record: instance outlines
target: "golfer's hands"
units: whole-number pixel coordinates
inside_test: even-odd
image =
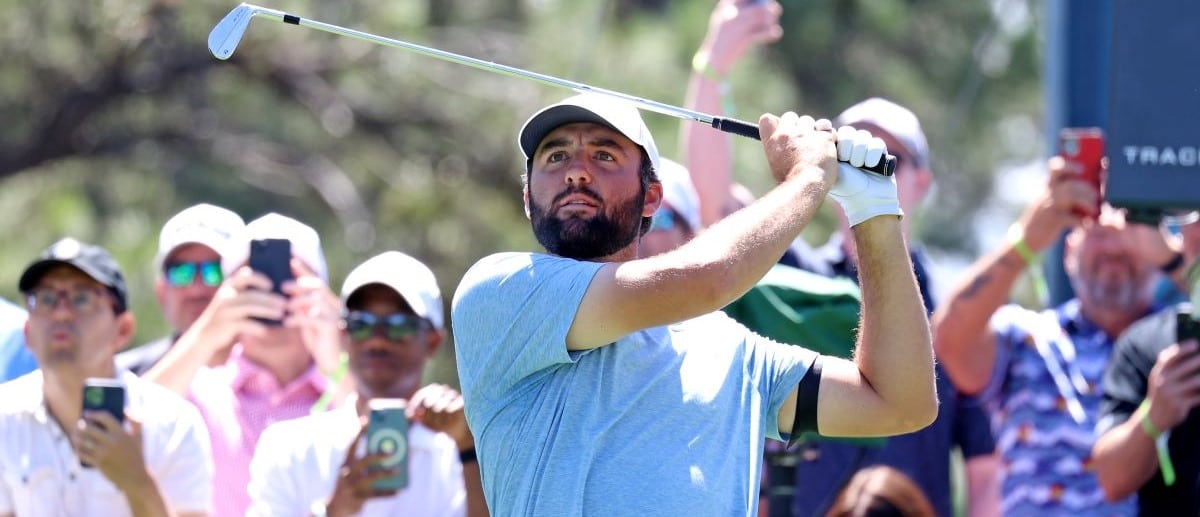
[[[871,218],[883,215],[903,216],[899,205],[896,182],[894,176],[886,176],[862,170],[861,167],[873,167],[879,164],[887,154],[886,144],[881,139],[864,130],[859,130],[849,126],[843,126],[837,130],[837,156],[839,167],[838,181],[828,194],[842,207],[851,227]]]
[[[777,182],[781,183],[803,174],[818,183],[826,193],[836,182],[838,177],[837,150],[831,122],[827,119],[815,120],[808,115],[800,116],[793,112],[788,112],[779,117],[769,114],[762,115],[759,120],[760,137],[771,171]]]

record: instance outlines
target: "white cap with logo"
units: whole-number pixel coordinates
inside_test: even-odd
[[[201,203],[185,209],[168,220],[160,232],[158,249],[155,259],[155,267],[161,270],[167,257],[178,248],[186,244],[200,244],[208,247],[223,257],[231,253],[236,248],[246,248],[244,237],[245,224],[242,218],[230,210],[207,203]]]
[[[434,274],[428,267],[413,257],[398,251],[388,251],[367,260],[351,271],[344,282],[341,292],[343,302],[362,287],[372,284],[380,284],[395,290],[408,304],[417,316],[427,319],[437,328],[443,328],[444,320],[444,313],[442,297]]]
[[[309,267],[323,280],[328,282],[328,271],[319,236],[315,229],[295,219],[272,212],[255,219],[246,225],[244,243],[236,252],[223,257],[223,268],[230,272],[247,262],[249,257],[249,241],[259,239],[285,239],[290,241],[292,256],[298,258]]]
[[[620,133],[645,150],[655,170],[660,169],[660,157],[652,135],[642,119],[636,106],[626,101],[594,93],[586,93],[570,97],[560,102],[542,109],[527,120],[520,131],[518,143],[526,159],[531,158],[546,135],[558,127],[569,123],[590,122],[606,126]]]

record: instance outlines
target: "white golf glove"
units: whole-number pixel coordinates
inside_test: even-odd
[[[903,216],[898,201],[897,187],[894,175],[885,176],[857,168],[865,166],[870,167],[879,164],[887,153],[886,145],[880,138],[874,137],[867,131],[859,130],[849,126],[844,126],[837,129],[837,146],[839,165],[839,176],[837,182],[828,194],[842,207],[851,227],[871,218],[882,215]]]

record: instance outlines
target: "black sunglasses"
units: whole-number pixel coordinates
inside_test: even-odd
[[[357,341],[364,341],[375,335],[378,328],[386,339],[393,341],[401,341],[409,339],[428,324],[425,319],[410,314],[398,313],[382,316],[367,312],[359,311],[349,311],[343,317],[344,326],[351,338]]]

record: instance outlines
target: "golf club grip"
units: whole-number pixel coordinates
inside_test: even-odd
[[[759,128],[754,124],[736,119],[731,118],[714,117],[711,123],[712,127],[725,132],[734,134],[753,139],[760,140]],[[870,167],[860,167],[865,170],[886,176],[890,176],[894,174],[896,163],[896,158],[892,155],[888,154],[877,165]]]

